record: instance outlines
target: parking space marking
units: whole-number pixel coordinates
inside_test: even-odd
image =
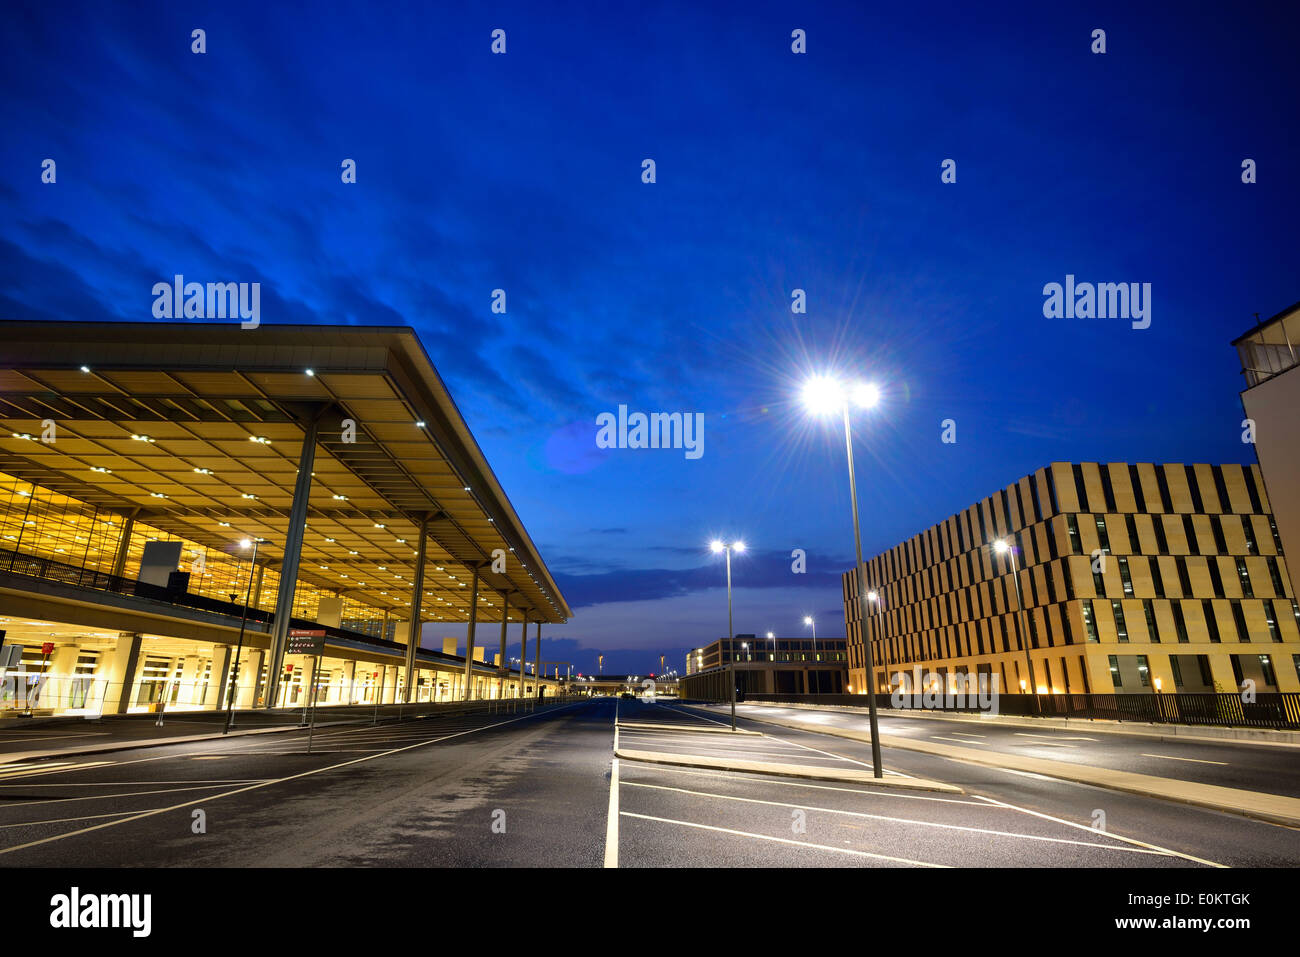
[[[625,781],[626,786],[677,792],[690,795],[746,803],[789,808],[902,824],[991,835],[1001,837],[1100,848],[1108,850],[1164,856],[1173,856],[1167,852],[1160,850],[1120,846],[1109,844],[1005,831],[994,829],[927,821],[788,802],[774,801],[657,785]]]
[[[809,849],[828,851],[890,862],[922,867],[939,868],[948,868],[946,865],[895,857],[857,850],[801,841],[710,825],[659,817],[631,812],[623,811],[622,816],[711,831],[763,841],[778,843]]]

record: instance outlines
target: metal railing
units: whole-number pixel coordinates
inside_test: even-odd
[[[997,694],[997,713],[1014,716],[1083,718],[1203,726],[1300,729],[1300,692],[1258,692],[1248,701],[1239,693],[1205,693],[1176,692],[1143,694],[1087,693],[1065,694]],[[858,694],[794,694],[748,693],[741,696],[743,701],[796,704],[814,704],[867,708],[867,696]],[[973,694],[956,703],[936,693],[925,708],[895,708],[893,695],[876,694],[877,708],[901,711],[926,710],[974,713],[983,711]],[[710,696],[709,700],[724,701],[722,697]]]

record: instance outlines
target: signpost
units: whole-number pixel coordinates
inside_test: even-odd
[[[305,722],[310,711],[308,747],[307,752],[311,753],[314,725],[317,688],[317,672],[319,659],[323,652],[325,633],[324,629],[290,629],[287,637],[286,654],[310,655],[313,660],[310,688],[307,698],[304,703],[304,718]]]

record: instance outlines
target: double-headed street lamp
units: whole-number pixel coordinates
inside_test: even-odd
[[[812,638],[813,666],[810,673],[814,675],[819,674],[816,668],[817,657],[816,646],[816,637],[815,618],[812,616],[805,616],[803,625],[812,627]],[[817,691],[819,691],[819,680],[818,685]]]
[[[732,608],[731,555],[733,550],[739,553],[744,553],[745,545],[743,541],[738,541],[731,543],[725,543],[720,540],[714,540],[711,544],[711,549],[714,553],[725,552],[726,558],[727,601],[728,607],[728,651],[730,656],[731,702],[731,723],[733,732],[736,726],[736,683],[734,636]]]
[[[1029,638],[1025,616],[1015,548],[1011,543],[1003,539],[997,539],[992,543],[992,547],[996,554],[1009,554],[1017,599],[1017,620],[1020,632],[1020,643],[1025,656],[1030,685],[1029,689],[1035,696],[1035,710],[1038,703],[1036,678],[1028,644]]]
[[[844,384],[828,376],[815,376],[804,385],[803,400],[808,410],[815,414],[842,413],[845,435],[855,543],[860,611],[860,619],[865,626],[868,617],[865,568],[863,564],[854,468],[850,404],[864,408],[872,408],[879,404],[881,396],[879,388],[871,383]],[[874,777],[883,778],[875,694],[869,683],[868,700]],[[870,642],[864,641],[866,674],[874,676],[874,660]]]

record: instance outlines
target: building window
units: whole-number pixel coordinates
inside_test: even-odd
[[[1178,643],[1187,643],[1189,640],[1183,610],[1180,602],[1174,600],[1171,604],[1171,610],[1175,625]]]
[[[1228,550],[1223,529],[1223,516],[1210,516],[1210,523],[1215,542],[1217,554],[1226,554]]]
[[[1285,595],[1285,588],[1280,573],[1279,567],[1275,557],[1267,555],[1266,560],[1275,597],[1281,597]]]
[[[1209,640],[1213,643],[1219,643],[1221,638],[1216,616],[1212,601],[1208,599],[1203,599],[1202,604],[1203,614],[1205,618]]]
[[[1284,553],[1275,522],[1270,515],[1269,523],[1272,535],[1275,545],[1276,554],[1283,555]]]
[[[1167,479],[1163,465],[1154,466],[1159,493],[1164,513],[1170,513],[1174,512]]]
[[[1133,514],[1129,513],[1124,516],[1127,534],[1129,541],[1129,551],[1134,554],[1142,554],[1142,549],[1136,525],[1136,521]]]
[[[1249,642],[1250,640],[1242,606],[1240,600],[1232,600],[1230,604],[1238,636],[1238,640],[1242,642]]]
[[[1199,545],[1191,515],[1183,514],[1183,520],[1184,532],[1188,548],[1190,554],[1200,554]]]
[[[1149,637],[1152,642],[1159,643],[1160,639],[1154,611],[1153,602],[1151,599],[1143,599],[1143,606],[1145,622]]]
[[[1099,639],[1094,619],[1094,611],[1092,599],[1085,599],[1082,603],[1082,615],[1088,642],[1097,643]]]
[[[1246,563],[1244,558],[1238,557],[1236,560],[1236,566],[1238,577],[1240,578],[1243,595],[1248,598],[1254,597],[1251,583]]]
[[[1076,462],[1072,467],[1074,480],[1076,487],[1076,491],[1080,508],[1085,511],[1092,511],[1088,502],[1087,490],[1082,471],[1082,466]]]
[[[1102,550],[1106,552],[1110,552],[1110,543],[1104,514],[1095,516],[1099,544]]]
[[[1258,548],[1256,543],[1252,521],[1250,516],[1246,515],[1241,515],[1241,522],[1248,552],[1253,555],[1258,555]]]
[[[1157,598],[1166,598],[1162,573],[1161,572],[1159,560],[1154,557],[1150,559],[1150,568],[1153,587]]]
[[[1132,597],[1134,592],[1129,565],[1127,557],[1121,556],[1118,561],[1123,588],[1125,596]]]
[[[1229,657],[1234,675],[1236,686],[1240,688],[1244,680],[1244,676],[1239,659],[1238,655],[1230,655]]]
[[[1218,558],[1214,556],[1210,556],[1207,560],[1207,569],[1214,592],[1215,597],[1220,598],[1226,597],[1224,591],[1222,578],[1219,567],[1219,562]]]
[[[1091,562],[1092,574],[1094,580],[1095,596],[1104,598],[1106,593],[1104,579],[1101,570],[1102,562],[1094,558]]]
[[[1159,554],[1168,554],[1169,552],[1167,539],[1164,525],[1163,516],[1157,514],[1152,516],[1153,528]]]
[[[1117,656],[1111,654],[1108,658],[1109,668],[1113,684],[1116,689],[1122,688],[1122,679],[1120,673]]]
[[[1226,513],[1232,513],[1232,507],[1228,493],[1221,466],[1215,465],[1210,467],[1220,502],[1219,512]]]
[[[1149,668],[1147,656],[1140,655],[1136,657],[1140,682],[1143,687],[1150,687],[1150,682]]]
[[[1129,475],[1132,488],[1136,501],[1138,512],[1145,513],[1147,510],[1140,476],[1136,465],[1129,464]]]
[[[1194,511],[1198,513],[1204,513],[1203,502],[1193,465],[1184,465],[1187,481],[1192,500]]]
[[[1121,600],[1111,600],[1112,607],[1115,620],[1117,637],[1118,642],[1125,643],[1129,641],[1127,630],[1125,617]]]
[[[1271,641],[1276,642],[1281,642],[1282,640],[1277,624],[1273,603],[1267,601],[1262,603],[1267,627]]]
[[[1260,655],[1259,658],[1260,667],[1266,684],[1276,687],[1277,683],[1275,674],[1270,655]]]
[[[1171,670],[1175,683],[1175,690],[1182,690],[1184,683],[1179,656],[1174,655],[1170,657]]]
[[[1067,520],[1067,526],[1071,549],[1072,554],[1081,554],[1081,547],[1078,526],[1076,516],[1072,514],[1066,516]]]
[[[1175,562],[1180,584],[1181,592],[1181,597],[1192,597],[1192,589],[1187,564],[1187,560],[1180,556],[1175,558]]]

